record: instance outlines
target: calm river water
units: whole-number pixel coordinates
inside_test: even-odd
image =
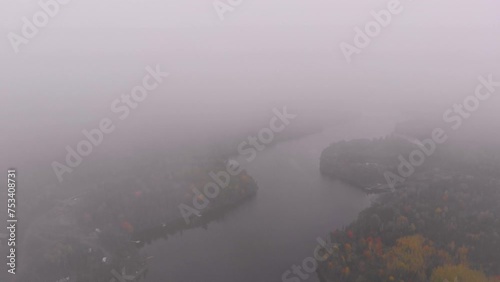
[[[305,258],[313,255],[313,251],[318,237],[326,239],[328,232],[348,224],[357,217],[359,212],[370,205],[370,197],[360,190],[340,182],[327,179],[321,176],[319,170],[319,162],[321,151],[334,141],[384,136],[393,130],[393,122],[385,118],[377,117],[360,119],[334,128],[330,128],[321,133],[271,146],[258,153],[256,159],[250,163],[240,162],[256,180],[260,188],[256,197],[230,212],[220,221],[210,223],[207,229],[199,228],[171,236],[165,240],[157,240],[143,249],[152,257],[147,282],[266,282],[281,281],[281,275],[295,264],[300,265]],[[307,281],[318,281],[314,274]]]

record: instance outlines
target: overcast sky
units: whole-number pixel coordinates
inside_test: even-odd
[[[339,48],[341,42],[353,42],[355,26],[362,27],[373,18],[369,12],[384,9],[389,1],[317,0],[289,0],[279,1],[245,0],[221,21],[214,8],[212,0],[107,0],[72,0],[26,45],[21,45],[19,55],[14,53],[7,36],[8,32],[21,33],[23,17],[31,18],[40,8],[37,0],[2,0],[0,7],[0,78],[0,126],[11,135],[0,135],[0,146],[13,149],[1,152],[20,165],[39,159],[42,168],[51,173],[50,163],[64,155],[66,146],[80,141],[82,129],[94,127],[100,119],[110,114],[110,103],[141,81],[146,66],[159,64],[172,75],[141,107],[101,148],[102,152],[135,150],[138,144],[147,147],[148,142],[185,144],[186,139],[225,138],[223,132],[234,132],[252,120],[268,118],[273,106],[287,106],[304,112],[303,118],[345,110],[363,111],[369,109],[384,112],[403,109],[428,110],[437,104],[440,111],[474,92],[478,76],[492,74],[500,78],[500,16],[500,2],[496,0],[459,1],[455,0],[431,1],[400,1],[404,9],[349,65]],[[494,107],[493,100],[484,107]]]

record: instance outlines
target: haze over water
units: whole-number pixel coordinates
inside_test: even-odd
[[[314,131],[313,135],[290,141],[275,141],[259,154],[257,160],[245,166],[262,188],[257,197],[228,215],[224,221],[211,224],[208,230],[192,230],[149,248],[169,266],[161,270],[158,261],[153,262],[152,279],[172,279],[176,281],[257,281],[239,277],[263,269],[258,281],[267,281],[307,255],[318,237],[351,221],[370,202],[363,194],[347,185],[323,179],[319,173],[319,154],[332,142],[356,137],[367,138],[389,134],[395,122],[416,115],[441,119],[445,111],[475,91],[479,76],[500,78],[499,3],[493,0],[484,0],[467,3],[452,1],[400,1],[405,8],[349,64],[339,46],[343,42],[353,43],[354,27],[362,27],[373,18],[369,12],[384,9],[388,1],[358,2],[321,0],[313,3],[295,0],[272,2],[245,1],[221,21],[211,1],[118,1],[74,1],[69,3],[15,55],[7,36],[9,32],[21,33],[22,17],[30,18],[40,9],[36,1],[8,1],[0,5],[0,32],[5,35],[0,44],[0,123],[1,169],[18,168],[23,187],[18,191],[20,216],[27,214],[31,205],[50,193],[64,199],[127,177],[140,179],[161,171],[157,161],[179,156],[188,159],[195,156],[213,154],[222,148],[234,154],[238,144],[268,125],[276,107],[297,115],[290,126]],[[75,148],[85,137],[81,131],[97,128],[102,118],[110,118],[116,127],[79,165],[60,182],[52,166],[54,161],[64,163],[68,146]],[[122,121],[112,109],[112,103],[141,83],[148,66],[159,68],[170,75]],[[473,139],[485,131],[492,140],[499,138],[493,126],[499,123],[500,96],[496,95],[480,106],[463,130]],[[199,270],[183,277],[185,263],[200,264]],[[211,255],[221,258],[213,264],[200,265]],[[5,195],[0,195],[0,210],[7,210]],[[321,218],[321,214],[335,214],[334,218]],[[357,122],[374,119],[374,124]],[[228,238],[239,238],[226,245]],[[318,132],[316,126],[329,129]],[[7,220],[3,212],[0,220]]]

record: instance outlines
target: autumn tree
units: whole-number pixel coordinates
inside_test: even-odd
[[[441,282],[446,281],[453,282],[457,281],[462,282],[488,282],[488,279],[482,272],[473,270],[464,265],[458,265],[454,266],[448,265],[449,266],[444,266],[436,268],[433,272],[431,278],[431,282]]]
[[[420,235],[413,235],[415,236],[404,237],[399,239],[394,247],[390,249],[386,255],[387,268],[389,272],[396,277],[409,279],[414,279],[418,281],[426,281],[426,271],[430,256],[434,255],[436,251],[432,246],[432,244],[426,241],[425,238]]]

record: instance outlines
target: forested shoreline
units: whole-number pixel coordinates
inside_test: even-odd
[[[474,143],[457,141],[443,146],[398,187],[395,191],[381,194],[375,204],[361,213],[356,221],[345,227],[334,231],[330,235],[329,250],[324,250],[325,257],[316,271],[322,282],[376,282],[380,281],[433,282],[453,281],[474,282],[500,281],[500,181],[498,177],[500,170],[498,152]],[[322,153],[321,170],[323,174],[342,180],[362,188],[385,181],[383,173],[396,168],[399,155],[418,147],[392,134],[382,139],[345,141],[333,144]]]

